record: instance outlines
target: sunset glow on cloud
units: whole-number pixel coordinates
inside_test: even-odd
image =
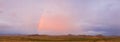
[[[47,29],[47,32],[51,32],[52,33],[53,32],[54,33],[56,30],[59,34],[65,34],[63,32],[65,32],[68,31],[68,29],[70,29],[71,27],[73,25],[71,24],[71,18],[72,18],[70,15],[72,15],[68,12],[69,10],[67,10],[66,8],[69,7],[68,5],[57,3],[56,4],[51,2],[48,2],[46,4],[48,4],[48,5],[44,5],[44,10],[41,16],[41,18],[40,17],[39,32],[42,32],[43,31],[46,32]],[[59,2],[64,2],[64,1],[59,1]],[[54,0],[53,2],[55,2]],[[65,7],[67,7],[65,8]],[[50,5],[50,6],[49,6]]]
[[[118,0],[0,0],[0,34],[43,34],[54,35],[71,34],[81,34],[94,35],[98,34],[111,35],[120,35],[120,11],[120,1]]]

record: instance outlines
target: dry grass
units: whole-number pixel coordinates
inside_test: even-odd
[[[36,35],[32,36],[26,36],[20,35],[22,36],[0,36],[0,42],[120,42],[120,37],[89,37],[88,35],[88,37],[74,36],[34,36]]]

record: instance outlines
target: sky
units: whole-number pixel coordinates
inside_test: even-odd
[[[62,35],[69,34],[80,35],[78,34],[85,35],[95,35],[99,34],[108,35],[120,35],[120,4],[120,0],[0,0],[0,34],[39,34],[56,35]]]

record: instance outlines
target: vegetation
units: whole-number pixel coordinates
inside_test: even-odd
[[[95,36],[85,35],[62,35],[56,36],[42,35],[38,35],[34,34],[36,35],[15,35],[7,36],[9,35],[5,36],[0,36],[0,42],[120,42],[120,37],[118,36],[105,36],[99,35]]]

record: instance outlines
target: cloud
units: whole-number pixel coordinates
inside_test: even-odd
[[[120,29],[120,15],[119,13],[120,9],[119,0],[90,0],[92,1],[84,0],[58,0],[60,1],[50,0],[19,0],[20,1],[13,0],[7,1],[9,0],[2,0],[4,1],[0,1],[0,7],[2,4],[2,8],[1,6],[0,9],[2,12],[1,14],[0,12],[0,31],[5,31],[0,33],[15,33],[15,31],[17,31],[16,33],[22,33],[29,34],[33,33],[46,34],[70,34],[68,33],[75,34],[95,34],[93,35],[101,33],[99,34],[111,35],[115,34],[116,35],[120,35],[119,31]],[[4,29],[4,30],[2,29],[3,27]]]

